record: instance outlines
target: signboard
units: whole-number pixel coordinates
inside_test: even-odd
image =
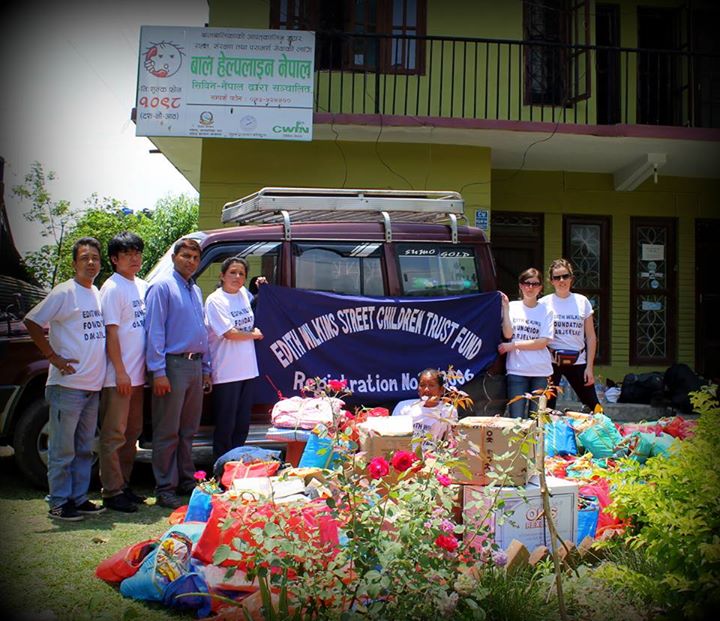
[[[312,139],[313,97],[315,38],[314,32],[301,31],[143,26],[141,30],[136,107],[136,135],[141,136],[171,136],[297,140],[308,141]]]
[[[501,293],[495,292],[445,298],[388,298],[352,296],[295,289],[263,284],[256,312],[256,324],[265,337],[255,342],[260,372],[256,387],[255,402],[276,402],[277,395],[267,378],[287,397],[297,395],[308,379],[346,379],[355,403],[366,404],[417,397],[417,374],[426,368],[446,369],[451,366],[462,375],[464,383],[483,371],[495,360],[501,336]]]
[[[487,233],[489,229],[488,223],[489,223],[489,209],[477,209],[475,212],[475,227],[481,229]]]

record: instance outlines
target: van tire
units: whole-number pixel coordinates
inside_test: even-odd
[[[15,459],[19,469],[24,476],[34,487],[44,490],[48,490],[47,469],[47,460],[49,407],[44,398],[39,397],[28,406],[21,416],[15,428],[13,446],[15,453]]]

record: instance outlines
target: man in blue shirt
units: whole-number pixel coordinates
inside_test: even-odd
[[[156,497],[158,505],[175,509],[184,504],[177,494],[188,494],[194,486],[194,465],[192,457],[192,441],[200,422],[203,393],[211,391],[208,340],[204,319],[201,289],[191,280],[200,262],[201,249],[196,240],[182,239],[175,244],[172,257],[174,269],[171,274],[153,283],[148,290],[146,298],[146,329],[147,333],[146,366],[152,377],[152,409],[153,443],[152,463],[156,484]]]

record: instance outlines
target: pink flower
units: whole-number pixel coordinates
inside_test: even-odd
[[[389,464],[383,457],[377,457],[372,459],[367,468],[370,475],[372,479],[379,479],[388,474],[389,472]]]
[[[444,549],[449,552],[454,552],[458,547],[458,543],[457,539],[453,536],[445,534],[440,534],[442,535],[438,535],[434,542],[438,546]]]
[[[347,380],[343,379],[343,380],[332,379],[327,381],[327,385],[329,389],[335,392],[340,392],[347,387]]]
[[[194,473],[194,479],[198,481],[203,481],[205,480],[207,475],[205,471],[199,470]]]
[[[454,532],[454,530],[455,526],[453,522],[447,519],[443,519],[440,525],[440,529],[446,533],[450,533]]]
[[[449,476],[445,475],[446,474],[437,473],[436,476],[437,481],[443,486],[446,487],[450,485],[451,484],[451,480]]]
[[[409,469],[417,459],[416,455],[414,453],[407,451],[397,451],[393,456],[391,461],[393,468],[399,472],[403,472]]]

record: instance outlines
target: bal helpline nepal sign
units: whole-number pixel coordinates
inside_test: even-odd
[[[143,26],[141,30],[138,75],[136,130],[137,136],[165,136],[303,140],[312,140],[313,90],[315,36],[313,32],[297,31]]]
[[[297,395],[308,379],[323,378],[346,379],[355,399],[364,403],[411,398],[417,395],[417,374],[425,368],[446,369],[451,366],[463,376],[463,383],[483,371],[495,360],[501,336],[501,305],[499,292],[440,298],[385,298],[352,296],[288,288],[268,284],[262,286],[255,318],[264,338],[256,342],[261,378],[256,385],[256,402],[271,402],[278,397],[264,375],[286,396]]]

